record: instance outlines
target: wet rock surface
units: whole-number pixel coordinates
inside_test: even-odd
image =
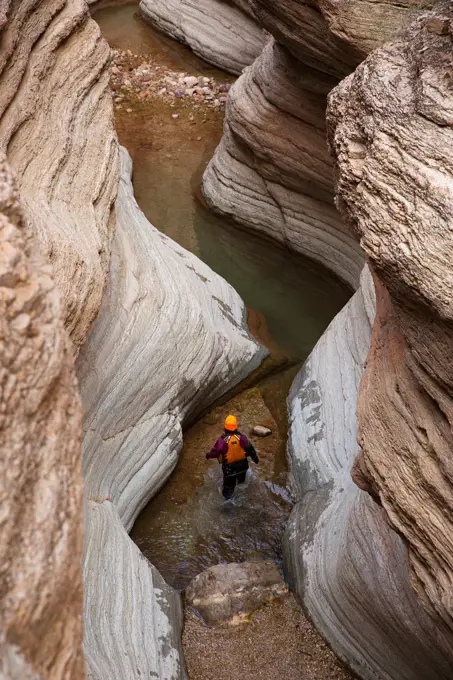
[[[211,625],[228,624],[236,624],[263,605],[277,598],[284,598],[288,593],[288,589],[275,563],[270,561],[249,562],[222,564],[214,566],[202,572],[194,578],[185,590],[185,600],[187,605],[192,607],[201,615],[205,622]]]

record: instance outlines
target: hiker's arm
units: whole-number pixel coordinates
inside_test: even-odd
[[[245,450],[247,457],[250,457],[257,464],[259,463],[259,459],[257,455],[257,453],[253,445],[250,443],[245,435],[241,435],[241,447]]]
[[[226,453],[228,447],[226,443],[223,438],[219,438],[214,445],[210,452],[206,454],[206,459],[211,459],[218,458],[222,453]]]

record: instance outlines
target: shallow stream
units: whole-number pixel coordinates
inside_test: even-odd
[[[238,229],[206,209],[201,200],[200,185],[202,174],[222,134],[223,111],[205,107],[193,108],[186,98],[167,102],[155,95],[143,99],[132,97],[116,104],[115,114],[120,141],[130,152],[134,165],[134,187],[137,200],[150,222],[203,260],[236,288],[248,307],[251,330],[275,356],[287,358],[291,366],[278,374],[262,378],[254,388],[236,396],[228,405],[218,407],[187,431],[182,455],[175,472],[169,481],[138,518],[131,536],[171,585],[181,590],[201,570],[219,562],[271,557],[279,560],[281,534],[290,506],[287,490],[286,441],[286,398],[292,378],[334,316],[348,300],[350,293],[347,287],[320,266]],[[131,50],[135,61],[153,59],[171,70],[230,82],[233,78],[206,65],[183,46],[157,33],[137,16],[138,9],[135,4],[99,10],[94,16],[112,49]],[[254,442],[261,451],[261,465],[250,472],[246,486],[237,493],[233,503],[224,506],[220,493],[221,471],[216,464],[206,462],[204,455],[222,431],[223,418],[228,409],[238,414],[243,430],[248,434],[254,424],[267,422],[273,429],[272,437]]]

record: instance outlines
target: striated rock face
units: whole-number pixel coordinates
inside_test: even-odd
[[[348,43],[340,37],[331,32],[326,16],[320,11],[319,6],[324,0],[311,0],[307,2],[298,2],[294,0],[249,0],[257,21],[277,39],[281,44],[285,45],[296,59],[305,65],[338,78],[348,75],[363,58],[358,49]],[[339,0],[335,2],[329,2],[332,11],[343,12],[351,0]],[[360,5],[370,4],[359,0]]]
[[[356,289],[363,261],[348,226],[343,223],[333,204],[332,168],[325,141],[325,121],[326,95],[342,77],[350,73],[370,51],[393,35],[423,8],[433,4],[418,0],[391,3],[360,0],[313,0],[306,2],[291,0],[249,0],[249,5],[258,23],[273,35],[278,42],[266,46],[262,54],[241,77],[229,93],[224,137],[204,177],[204,193],[211,208],[230,217],[245,227],[276,239],[288,247],[321,261]]]
[[[353,483],[350,472],[356,450],[356,422],[355,409],[359,384],[369,345],[373,312],[373,300],[369,276],[364,274],[361,288],[328,328],[295,381],[290,398],[290,451],[294,489],[299,501],[293,510],[287,529],[285,545],[285,568],[291,585],[295,590],[309,616],[335,651],[363,680],[441,680],[452,676],[452,642],[419,606],[407,576],[407,556],[402,540],[389,528],[383,509]]]
[[[182,630],[182,610],[180,596],[168,586],[158,572],[146,559],[129,537],[121,523],[115,506],[109,501],[88,500],[85,507],[86,527],[84,565],[85,614],[86,618],[84,648],[88,671],[88,677],[92,679],[154,677],[160,680],[177,680],[186,678],[184,663],[180,649],[180,638]]]
[[[219,564],[202,572],[192,580],[185,592],[186,603],[196,609],[208,624],[215,625],[226,623],[234,624],[258,608],[278,598],[286,597],[288,590],[275,563],[271,561],[256,561],[239,563]]]
[[[337,81],[329,76],[304,67],[279,43],[270,42],[257,60],[229,91],[224,137],[204,176],[203,188],[206,199],[213,209],[299,252],[322,262],[352,286],[356,287],[363,263],[359,247],[344,226],[334,206],[332,182],[332,167],[325,140],[325,110],[327,94]]]
[[[234,4],[228,0],[141,0],[140,5],[142,16],[160,30],[188,46],[199,56],[218,67],[235,74],[240,74],[245,67],[251,64],[260,53],[266,41],[266,36],[263,30],[257,26],[245,0],[239,0]]]
[[[0,159],[0,306],[1,361],[0,476],[0,613],[0,674],[2,678],[22,679],[39,677],[54,680],[84,678],[84,666],[81,650],[82,632],[82,592],[80,566],[82,543],[82,484],[80,464],[81,408],[75,379],[70,341],[63,327],[60,299],[52,278],[52,269],[40,253],[31,229],[24,218],[10,170],[3,154]]]
[[[231,287],[204,264],[151,226],[135,203],[130,180],[131,166],[129,157],[124,152],[122,177],[116,207],[117,225],[109,283],[99,316],[79,357],[78,370],[84,406],[84,473],[87,500],[87,539],[84,571],[87,594],[85,605],[85,645],[90,677],[108,680],[135,677],[137,667],[144,678],[164,667],[163,680],[184,677],[184,669],[177,646],[169,641],[164,618],[173,596],[160,585],[157,576],[126,535],[138,513],[163,484],[175,466],[182,446],[182,426],[259,364],[265,352],[247,335],[244,304]],[[101,609],[98,604],[100,580],[110,596]],[[128,598],[121,595],[126,572],[130,588]],[[150,612],[142,606],[149,601],[155,602]],[[169,614],[170,623],[177,630],[178,622]],[[125,656],[122,649],[135,650]],[[141,649],[146,638],[146,650]]]
[[[331,98],[329,116],[331,145],[336,158],[339,206],[356,233],[375,270],[378,297],[377,318],[358,404],[359,438],[363,453],[359,467],[365,485],[381,502],[393,527],[403,536],[408,547],[411,579],[421,600],[435,618],[452,630],[453,537],[452,524],[453,492],[452,443],[453,404],[452,209],[453,166],[451,156],[453,133],[453,97],[450,84],[452,64],[451,5],[447,2],[434,14],[422,16],[400,39],[371,55],[355,74],[342,83]]]
[[[295,2],[295,0],[249,0],[254,13],[259,22],[303,62],[315,68],[341,77],[347,75],[368,54],[394,36],[396,30],[410,23],[420,11],[433,7],[436,0],[382,0],[378,2],[371,0],[311,0],[307,2]]]
[[[0,149],[6,152],[9,162],[16,173],[24,215],[39,240],[43,253],[53,264],[56,282],[63,297],[65,323],[76,346],[81,344],[99,308],[109,264],[112,227],[111,211],[117,184],[117,146],[108,81],[109,48],[100,35],[99,28],[90,18],[83,0],[29,0],[12,0],[6,4],[2,18],[0,56]]]

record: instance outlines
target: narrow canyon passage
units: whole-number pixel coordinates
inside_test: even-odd
[[[115,54],[112,75],[116,122],[120,143],[128,149],[134,164],[133,184],[138,204],[153,225],[205,261],[237,290],[247,305],[251,330],[271,354],[259,376],[245,384],[243,391],[213,409],[185,432],[183,454],[170,480],[138,517],[130,536],[169,584],[181,592],[200,571],[221,562],[239,562],[256,559],[273,559],[280,565],[282,533],[292,505],[287,483],[286,435],[287,431],[286,398],[294,376],[333,317],[349,299],[350,290],[322,267],[237,229],[205,208],[199,189],[203,172],[222,134],[224,107],[208,99],[194,105],[186,96],[162,94],[162,80],[192,76],[205,79],[213,90],[226,90],[233,78],[203,63],[186,48],[156,33],[138,17],[136,5],[100,9],[94,16]],[[237,413],[241,427],[248,435],[256,423],[271,426],[272,436],[262,440],[253,439],[262,463],[251,471],[247,482],[230,506],[224,506],[220,492],[222,472],[217,464],[206,462],[204,455],[221,432],[226,411]],[[289,651],[294,667],[292,678],[337,678],[349,677],[306,621],[294,602],[268,606],[261,622],[254,624],[266,651],[265,631],[279,620],[290,639],[280,644],[289,646],[303,634],[308,646]],[[209,669],[197,667],[200,657],[191,638],[201,639],[210,632],[189,615],[186,624],[185,650],[191,679],[209,680]],[[243,663],[260,663],[257,659],[234,661],[235,637],[247,634],[235,631],[217,640],[239,673]],[[139,75],[149,69],[153,74],[153,83]],[[232,670],[225,664],[225,675],[233,679]],[[214,666],[215,677],[223,678],[222,672]],[[262,672],[276,673],[275,665]],[[279,635],[276,631],[274,644],[278,645]]]

